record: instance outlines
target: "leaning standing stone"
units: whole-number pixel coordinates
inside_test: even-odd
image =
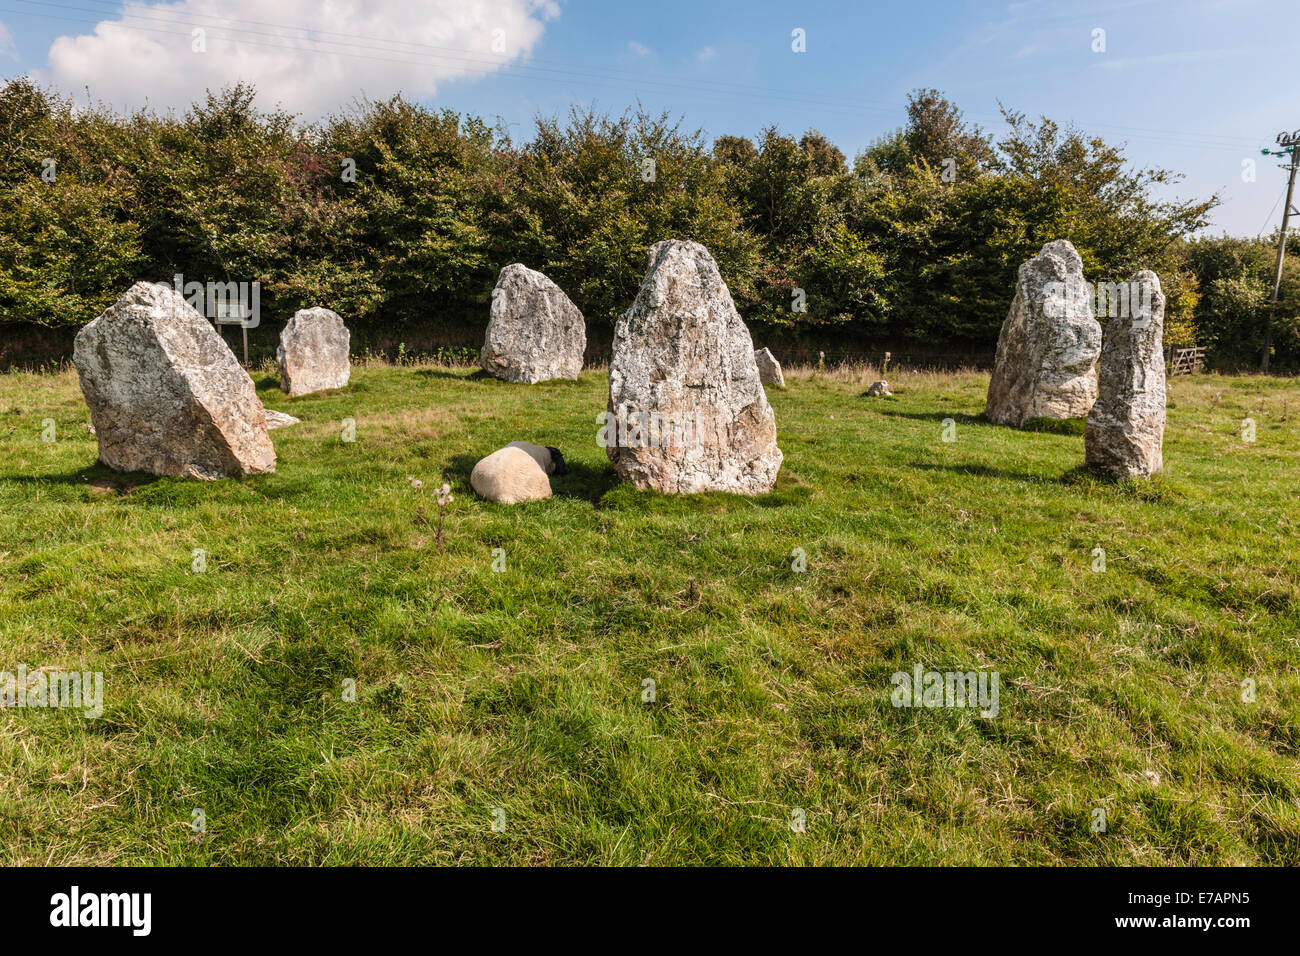
[[[711,254],[699,243],[674,240],[656,243],[651,249],[647,272],[633,305],[616,322],[607,410],[601,436],[618,476],[639,486],[669,493],[691,493],[717,490],[750,494],[766,493],[773,488],[783,457],[776,443],[775,419],[759,377],[751,336],[735,307]]]
[[[1097,396],[1096,365],[1102,342],[1101,328],[1095,318],[1083,273],[1081,257],[1069,241],[1059,240],[1045,244],[1039,254],[1020,266],[1015,298],[999,335],[994,371],[989,385],[986,416],[995,423],[1020,426],[1035,418],[1067,419],[1085,417]]]
[[[141,281],[75,336],[74,360],[98,442],[100,462],[116,470],[211,479],[275,471],[275,451],[267,435],[264,410],[250,378],[215,329],[172,288]]]
[[[510,264],[502,270],[492,296],[491,313],[480,358],[480,366],[491,374],[506,381],[531,384],[555,378],[576,379],[581,371],[586,344],[584,316],[562,290],[545,275],[519,264]]]
[[[1085,449],[1087,465],[1095,471],[1118,478],[1150,476],[1162,469],[1162,447],[1166,413],[1166,382],[1162,337],[1165,299],[1156,273],[1145,270],[1136,274],[1130,282],[1129,308],[1108,323],[1100,362],[1099,395],[1086,420]]]
[[[330,309],[317,307],[298,311],[282,330],[276,355],[281,377],[281,388],[292,397],[347,386],[350,375],[349,349],[350,334],[341,317]]]

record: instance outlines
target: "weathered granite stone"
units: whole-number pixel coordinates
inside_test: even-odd
[[[498,450],[477,462],[471,474],[471,487],[481,496],[488,500],[504,504],[517,504],[551,497],[551,486],[546,472],[538,461],[524,449],[512,445]]]
[[[768,348],[764,348],[755,352],[755,359],[762,385],[773,385],[785,389],[785,384],[781,365],[772,354]]]
[[[1019,426],[1034,418],[1068,419],[1085,417],[1097,396],[1096,365],[1101,346],[1101,327],[1093,316],[1092,301],[1083,277],[1081,257],[1069,241],[1059,240],[1045,244],[1039,254],[1021,265],[1015,296],[999,337],[994,370],[989,387],[986,416],[999,424]]]
[[[502,269],[492,296],[491,313],[480,358],[480,366],[491,374],[506,381],[531,384],[555,378],[576,379],[581,371],[586,344],[585,323],[582,314],[562,290],[545,275],[519,264],[511,264]]]
[[[264,412],[268,430],[273,430],[279,428],[287,427],[298,424],[301,420],[285,413],[270,409],[265,409]]]
[[[276,355],[281,377],[281,389],[293,396],[346,387],[350,376],[349,348],[351,335],[339,314],[325,308],[317,307],[298,311],[282,329]]]
[[[218,332],[171,287],[141,281],[132,286],[117,302],[79,332],[74,342],[74,361],[90,412],[102,462],[113,469],[209,479],[275,471],[275,451],[267,435],[264,410],[252,382]]]
[[[883,380],[878,380],[870,385],[866,393],[867,396],[890,396],[892,393],[888,382]]]
[[[610,369],[610,392],[601,438],[618,475],[637,486],[674,494],[717,490],[753,494],[771,491],[784,456],[777,446],[775,418],[761,384],[750,333],[738,313],[711,254],[699,243],[672,240],[656,243],[650,251],[648,270],[632,307],[617,320]]]
[[[1162,446],[1166,415],[1166,378],[1162,340],[1165,299],[1156,273],[1145,270],[1135,274],[1129,286],[1135,293],[1145,284],[1143,293],[1130,298],[1130,307],[1108,322],[1100,360],[1099,395],[1087,418],[1085,434],[1086,463],[1092,470],[1118,478],[1150,476],[1162,469]]]

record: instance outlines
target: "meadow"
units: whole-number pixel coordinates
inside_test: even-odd
[[[1164,474],[1148,482],[1108,483],[1085,474],[1078,423],[1015,431],[982,420],[987,374],[889,372],[893,397],[862,396],[878,369],[790,370],[787,390],[768,389],[786,462],[770,495],[665,497],[618,483],[595,437],[608,386],[603,369],[585,370],[578,381],[511,386],[461,366],[359,364],[347,389],[289,400],[269,366],[253,372],[262,401],[303,421],[271,433],[279,458],[275,475],[211,482],[118,474],[101,467],[74,371],[0,374],[0,669],[56,667],[104,674],[104,713],[0,708],[0,864],[1300,864],[1300,393],[1293,379],[1204,375],[1171,379]],[[560,447],[571,467],[547,501],[511,508],[478,500],[467,481],[475,460],[516,438]],[[891,674],[923,670],[992,671],[1000,676],[999,710],[893,707]],[[436,487],[452,485],[439,547]]]

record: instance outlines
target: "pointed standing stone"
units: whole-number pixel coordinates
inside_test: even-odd
[[[585,322],[581,312],[561,289],[544,274],[516,263],[502,269],[492,295],[491,313],[480,358],[480,366],[489,373],[506,381],[529,384],[557,378],[576,379],[581,371],[586,344]]]
[[[995,365],[988,392],[986,416],[994,422],[1018,427],[1035,418],[1069,419],[1086,417],[1097,395],[1096,365],[1102,342],[1101,328],[1095,318],[1079,255],[1070,241],[1060,240],[1045,244],[1040,253],[1020,266],[1015,297],[999,336]]]
[[[179,293],[165,285],[142,282],[133,285],[117,302],[79,332],[74,342],[74,361],[91,414],[102,463],[117,470],[208,479],[271,472],[275,469],[275,451],[267,435],[265,413],[252,381],[218,333]]]
[[[716,490],[752,494],[770,492],[784,457],[777,446],[775,419],[759,378],[751,337],[710,254],[700,243],[670,240],[652,246],[647,272],[632,307],[617,320],[610,369],[610,391],[603,434],[606,451],[620,477],[640,487],[671,493],[692,493]]]
[[[1165,299],[1156,273],[1146,270],[1136,273],[1129,285],[1128,308],[1107,324],[1105,342],[1101,354],[1098,397],[1087,418],[1085,446],[1086,464],[1093,470],[1116,478],[1145,477],[1162,470],[1162,446],[1166,415],[1166,379],[1162,339]]]

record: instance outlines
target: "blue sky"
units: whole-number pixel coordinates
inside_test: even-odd
[[[988,131],[1002,132],[997,103],[1125,142],[1132,162],[1186,173],[1176,196],[1223,195],[1211,231],[1248,235],[1277,228],[1285,179],[1275,160],[1258,155],[1280,130],[1300,127],[1300,0],[1153,0],[981,2],[720,2],[577,0],[387,0],[327,4],[305,0],[184,0],[167,4],[77,0],[0,0],[0,73],[30,75],[61,90],[127,107],[182,108],[205,88],[242,78],[258,82],[264,106],[279,104],[314,119],[362,94],[384,97],[399,89],[420,102],[502,118],[525,137],[535,115],[563,114],[574,104],[617,112],[639,101],[652,110],[666,109],[708,132],[753,135],[770,123],[795,134],[817,127],[850,156],[901,124],[908,91],[936,86]],[[806,53],[791,50],[794,29],[805,31]],[[1255,160],[1255,182],[1243,181],[1243,160]],[[197,28],[206,29],[204,50],[194,49]],[[1095,30],[1104,30],[1105,51],[1096,51]]]

